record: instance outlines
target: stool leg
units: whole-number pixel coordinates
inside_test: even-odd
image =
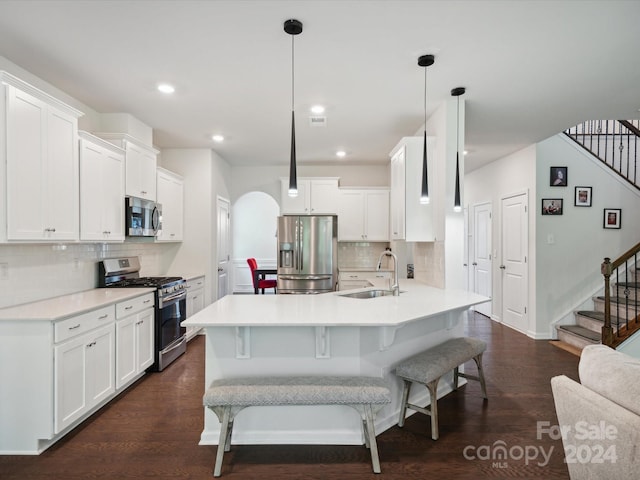
[[[226,452],[230,451],[231,439],[233,428],[234,423],[233,420],[230,420],[229,425],[228,431],[226,437],[224,448],[225,453]]]
[[[221,470],[223,458],[224,453],[227,439],[227,435],[229,428],[229,424],[231,412],[231,406],[225,406],[223,409],[223,415],[221,421],[221,427],[214,469],[214,476],[218,478],[221,474]]]
[[[431,414],[432,434],[432,439],[436,441],[439,437],[438,420],[437,397],[437,387],[439,379],[438,377],[437,379],[431,382],[426,385],[430,395],[430,406],[429,410]]]
[[[481,353],[475,357],[474,356],[474,360],[477,366],[479,379],[480,380],[483,396],[486,399],[488,399],[485,380],[482,365],[482,358],[483,354]]]
[[[401,402],[401,407],[399,417],[398,426],[403,427],[405,419],[406,412],[408,400],[408,398],[410,391],[412,382],[411,382],[403,378],[404,386]]]
[[[372,464],[374,473],[381,473],[381,470],[378,453],[373,416],[373,413],[371,405],[365,405],[364,407],[366,422],[366,434],[368,437],[368,441],[370,448]]]
[[[459,366],[456,366],[454,369],[453,378],[453,389],[454,391],[458,389],[459,368]]]

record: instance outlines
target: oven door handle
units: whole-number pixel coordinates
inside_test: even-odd
[[[185,290],[176,294],[169,296],[165,298],[161,298],[159,302],[160,304],[160,308],[162,308],[169,305],[177,302],[187,297]]]

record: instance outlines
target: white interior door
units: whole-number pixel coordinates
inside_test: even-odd
[[[502,302],[503,306],[502,313],[503,322],[508,325],[524,333],[527,333],[528,277],[528,215],[527,211],[528,199],[528,193],[502,198],[501,212],[502,222],[502,260],[500,268],[502,272]]]
[[[491,236],[492,228],[492,207],[490,202],[473,206],[474,223],[473,224],[474,231],[473,238],[473,260],[472,264],[474,279],[474,291],[482,296],[492,297],[492,240]],[[492,301],[475,306],[475,311],[491,318],[492,308]]]
[[[230,201],[221,197],[217,197],[217,281],[218,288],[217,291],[217,299],[224,297],[229,292],[229,274],[231,253],[230,248]]]

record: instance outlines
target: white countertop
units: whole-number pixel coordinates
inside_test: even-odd
[[[73,316],[122,301],[155,291],[155,288],[98,288],[43,300],[0,309],[0,321],[16,320],[33,321],[54,321]]]
[[[443,290],[428,286],[417,281],[404,279],[400,284],[401,293],[399,297],[389,296],[367,299],[347,298],[342,294],[372,289],[376,287],[314,295],[228,295],[205,308],[182,323],[182,326],[212,327],[265,326],[397,326],[411,321],[486,302],[489,298],[470,292],[459,290]]]

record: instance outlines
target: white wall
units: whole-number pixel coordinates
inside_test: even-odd
[[[230,168],[227,163],[216,153],[208,149],[163,149],[160,156],[160,165],[183,176],[184,182],[184,242],[173,244],[163,260],[165,271],[184,277],[202,274],[206,275],[205,296],[206,305],[217,298],[217,262],[216,258],[217,238],[217,212],[216,203],[218,195],[229,199]]]
[[[573,310],[582,306],[584,301],[588,300],[586,308],[594,308],[589,298],[603,288],[603,278],[600,272],[600,266],[605,256],[614,259],[640,241],[639,192],[622,180],[608,168],[596,161],[579,146],[563,135],[557,135],[537,144],[537,198],[535,206],[537,226],[536,242],[537,268],[536,288],[537,292],[537,330],[543,333],[549,324],[567,317],[572,320]],[[568,166],[568,187],[549,187],[549,170],[550,166]],[[563,198],[563,216],[541,216],[541,198]],[[603,229],[603,214],[605,208],[622,208],[621,230]],[[574,207],[575,186],[592,186],[592,207]]]
[[[528,313],[531,330],[535,330],[535,320],[536,316],[535,305],[536,301],[535,280],[536,276],[535,249],[535,233],[536,229],[534,209],[530,206],[535,201],[534,194],[536,186],[535,175],[536,150],[534,145],[513,154],[493,162],[482,168],[469,173],[464,178],[465,204],[471,213],[473,205],[487,202],[491,203],[493,212],[491,237],[493,242],[492,283],[493,300],[492,305],[492,318],[502,321],[502,271],[499,267],[502,256],[501,243],[501,228],[500,207],[502,198],[514,193],[529,192],[529,244],[530,248],[529,257],[529,304]]]

